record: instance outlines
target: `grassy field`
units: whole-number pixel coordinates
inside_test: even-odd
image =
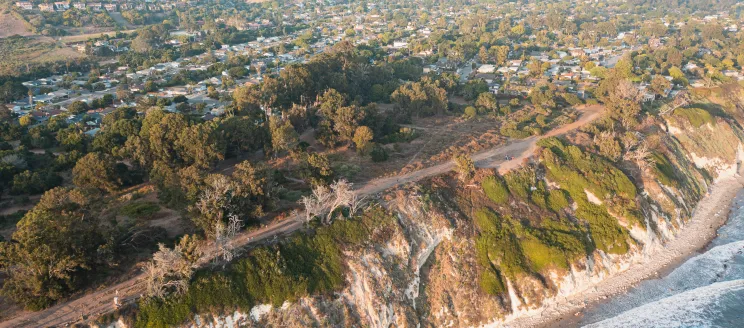
[[[105,35],[111,36],[112,37],[116,35],[117,31],[109,31],[107,32],[94,33],[75,35],[66,36],[59,38],[63,43],[67,44],[85,41],[91,38],[96,38]],[[120,32],[127,34],[134,32],[136,30],[126,30]]]
[[[33,38],[21,37],[9,37],[0,39],[0,75],[13,75],[25,70],[26,65],[29,65],[61,61],[83,57],[84,55],[79,53],[68,47],[59,45],[50,38],[42,37]]]

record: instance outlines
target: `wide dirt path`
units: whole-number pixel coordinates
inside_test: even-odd
[[[118,290],[121,302],[128,303],[136,301],[144,291],[143,273],[128,280],[38,312],[24,312],[1,323],[0,327],[39,327],[62,326],[77,323],[85,323],[113,310],[113,299]],[[471,155],[477,167],[486,168],[496,168],[502,173],[518,167],[523,161],[534,153],[537,141],[545,137],[563,135],[595,120],[601,116],[603,107],[598,105],[577,108],[583,113],[577,121],[560,127],[542,136],[518,140],[510,140],[507,144]],[[371,180],[356,191],[361,196],[375,194],[393,187],[451,171],[455,166],[452,160],[444,163],[416,171],[391,177]],[[274,239],[294,232],[304,226],[300,219],[290,218],[253,231],[241,233],[232,242],[236,248],[245,248],[254,246],[263,241]],[[205,251],[204,264],[215,256],[215,249],[211,247]],[[512,160],[505,160],[506,156],[513,156]]]

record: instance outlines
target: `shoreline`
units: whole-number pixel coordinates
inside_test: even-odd
[[[574,326],[578,324],[587,309],[606,301],[612,296],[626,292],[630,289],[635,287],[643,280],[661,278],[693,256],[709,247],[710,243],[717,235],[718,229],[728,221],[732,204],[740,190],[744,189],[744,177],[730,176],[717,181],[712,185],[710,194],[699,201],[686,225],[679,230],[676,237],[646,259],[642,259],[634,263],[626,270],[609,277],[583,291],[579,291],[567,297],[558,299],[540,310],[539,314],[515,318],[510,321],[501,323],[507,327],[535,327]],[[586,298],[591,301],[585,303]]]

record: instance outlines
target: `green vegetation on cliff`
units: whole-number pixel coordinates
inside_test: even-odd
[[[203,270],[196,275],[185,294],[169,297],[165,300],[158,298],[144,299],[140,301],[135,323],[135,327],[142,328],[169,327],[184,323],[195,314],[227,313],[236,310],[247,312],[255,305],[267,303],[279,306],[286,301],[293,301],[305,296],[331,293],[343,288],[345,270],[342,251],[363,245],[370,241],[384,238],[384,233],[395,221],[392,216],[379,207],[372,207],[357,218],[336,221],[329,226],[322,226],[315,229],[313,234],[307,235],[303,234],[293,237],[290,241],[272,246],[262,246],[252,251],[245,257],[229,265],[222,271]]]

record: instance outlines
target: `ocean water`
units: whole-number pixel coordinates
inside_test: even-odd
[[[732,209],[727,223],[718,230],[718,235],[702,253],[689,259],[664,277],[659,279],[647,280],[625,294],[616,296],[609,301],[589,309],[580,322],[580,326],[593,328],[616,327],[744,327],[744,191],[740,191],[732,205]]]

